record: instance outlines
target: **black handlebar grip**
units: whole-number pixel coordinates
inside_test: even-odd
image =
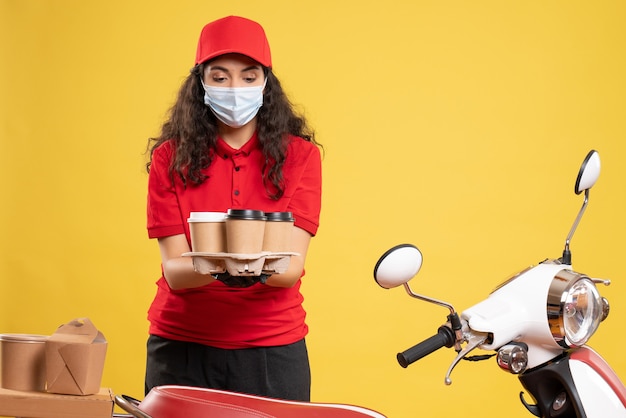
[[[398,363],[404,368],[416,361],[426,356],[443,347],[452,347],[456,339],[453,331],[448,326],[442,326],[438,329],[438,333],[403,352],[397,354]]]

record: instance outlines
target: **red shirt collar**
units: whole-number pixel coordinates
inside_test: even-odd
[[[233,155],[237,153],[241,153],[247,156],[255,149],[259,147],[259,142],[256,130],[251,137],[241,148],[237,149],[233,148],[225,142],[222,138],[218,136],[216,146],[217,150],[217,154],[224,158],[229,158]]]

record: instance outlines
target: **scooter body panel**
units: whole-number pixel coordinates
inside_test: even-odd
[[[585,411],[587,418],[626,418],[626,408],[607,381],[591,367],[583,362],[573,360],[569,363],[574,383],[576,387]]]
[[[189,418],[202,417],[239,418],[269,418],[292,417],[309,418],[318,417],[341,418],[385,418],[385,416],[372,410],[354,405],[301,402],[284,400],[210,389],[182,386],[167,385],[153,388],[137,407],[144,415],[139,414],[134,416],[157,418],[182,417]]]
[[[546,314],[546,305],[548,290],[553,279],[561,270],[567,269],[571,266],[549,264],[540,264],[527,270],[493,292],[488,298],[462,312],[462,318],[468,321],[470,328],[475,331],[491,333],[494,337],[490,344],[484,344],[481,348],[485,350],[496,350],[500,347],[512,341],[523,341],[533,348],[529,352],[529,369],[546,362],[560,354],[564,350],[555,341],[550,331]]]
[[[536,401],[536,407],[542,417],[575,418],[626,418],[626,390],[620,380],[601,357],[586,346],[567,353],[556,359],[519,375],[520,382],[529,391]]]
[[[614,371],[599,354],[589,347],[583,347],[571,353],[570,362],[570,367],[574,382],[577,388],[589,417],[607,417],[626,418],[626,388]]]

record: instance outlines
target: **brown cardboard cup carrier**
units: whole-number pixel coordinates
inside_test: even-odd
[[[47,392],[60,394],[81,395],[89,395],[100,392],[100,387],[107,347],[107,342],[103,335],[88,318],[79,318],[59,327],[56,332],[47,339],[45,348],[46,354],[46,364]]]

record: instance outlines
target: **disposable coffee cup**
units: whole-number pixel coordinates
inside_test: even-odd
[[[265,212],[266,219],[262,251],[277,252],[286,252],[291,251],[291,241],[294,219],[291,212]]]
[[[262,252],[266,218],[264,211],[245,209],[229,209],[225,220],[227,248],[228,253],[243,254],[256,254]]]
[[[0,367],[1,371],[0,376],[0,387],[7,389],[22,391],[44,391],[46,378],[45,359],[45,343],[48,337],[43,335],[21,334],[0,334]]]
[[[226,234],[225,223],[226,213],[222,212],[191,212],[188,221],[190,232],[191,244],[193,252],[201,252],[218,253],[226,251]]]

